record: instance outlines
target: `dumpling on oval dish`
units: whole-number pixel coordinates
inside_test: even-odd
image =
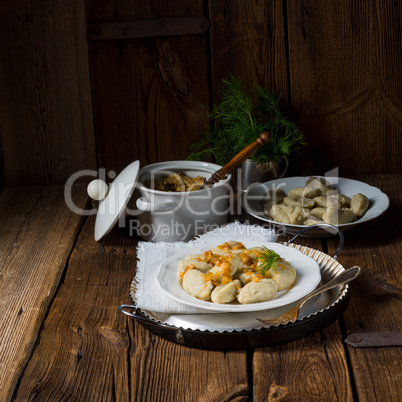
[[[203,272],[204,273],[208,272],[213,266],[212,264],[196,259],[192,259],[188,260],[180,260],[178,264],[178,269],[179,275],[187,270],[185,268],[191,265],[194,265],[195,268]]]
[[[262,279],[258,281],[253,281],[246,284],[239,292],[237,297],[238,301],[242,304],[247,304],[263,302],[268,301],[274,299],[277,293],[278,289],[278,283],[271,279]]]
[[[201,300],[207,301],[211,299],[211,293],[213,289],[213,285],[211,280],[205,280],[205,275],[200,271],[196,269],[191,269],[184,274],[182,284],[185,291],[189,294]]]
[[[245,272],[239,271],[236,274],[235,278],[239,280],[242,286],[244,286],[248,283],[254,280],[254,279],[256,275],[254,272],[250,271]]]
[[[215,287],[211,294],[211,298],[212,302],[222,304],[230,303],[236,300],[236,296],[238,291],[241,287],[240,280],[234,280],[226,284],[220,284],[219,286]]]
[[[278,283],[278,291],[286,290],[290,288],[294,283],[296,279],[296,271],[294,267],[288,262],[280,258],[276,263],[275,267],[272,271],[271,278]]]
[[[255,247],[242,251],[249,256],[254,260],[256,260],[261,254],[261,253],[265,251],[266,250],[262,247]]]
[[[231,240],[224,243],[220,245],[213,249],[212,250],[213,253],[216,254],[224,255],[228,252],[234,253],[238,253],[242,252],[247,248],[240,242],[239,242]]]

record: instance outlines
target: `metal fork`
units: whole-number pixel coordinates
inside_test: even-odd
[[[269,326],[272,325],[276,325],[287,322],[296,320],[298,317],[300,309],[304,303],[313,297],[318,295],[322,293],[335,287],[343,285],[351,281],[357,277],[360,273],[361,269],[359,266],[354,266],[344,271],[335,277],[330,281],[319,288],[314,290],[301,299],[299,303],[295,307],[276,318],[270,319],[265,319],[255,318],[262,323]]]

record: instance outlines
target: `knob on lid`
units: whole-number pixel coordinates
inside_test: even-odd
[[[131,197],[137,183],[140,165],[139,161],[134,161],[123,170],[114,180],[109,189],[106,183],[98,179],[91,182],[88,186],[87,190],[90,197],[100,201],[95,223],[95,232],[94,237],[97,242],[110,231],[121,216]]]

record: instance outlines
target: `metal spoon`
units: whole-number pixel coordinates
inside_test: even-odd
[[[330,281],[321,287],[314,290],[301,299],[299,303],[293,308],[287,312],[276,318],[270,319],[265,319],[255,318],[260,322],[269,326],[272,325],[276,325],[287,322],[297,320],[300,309],[305,302],[313,297],[333,288],[343,285],[351,281],[357,277],[360,273],[361,269],[359,266],[354,266],[344,271],[335,277]]]

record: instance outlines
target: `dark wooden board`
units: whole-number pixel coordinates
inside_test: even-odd
[[[285,29],[283,6],[282,2],[275,1],[251,2],[225,1],[209,1],[209,18],[212,24],[211,31],[211,65],[212,69],[214,102],[219,102],[219,94],[217,90],[221,84],[222,80],[228,78],[230,73],[241,79],[245,88],[250,88],[256,84],[266,87],[270,87],[278,93],[283,93],[283,102],[286,109],[288,105],[288,83]]]
[[[386,176],[362,177],[364,181],[379,188],[388,195],[391,201],[389,210],[382,216],[372,221],[355,228],[345,234],[345,247],[339,258],[340,262],[347,268],[353,265],[361,265],[362,273],[352,284],[352,295],[350,305],[344,316],[347,334],[365,332],[402,332],[402,283],[401,264],[402,248],[400,224],[400,220],[402,209],[402,176]],[[402,351],[400,347],[356,349],[348,346],[357,391],[362,400],[380,400],[395,401],[399,400],[402,390],[401,374],[402,370]],[[331,242],[328,246],[332,251],[334,247]]]
[[[118,21],[123,21],[147,19],[175,17],[203,15],[203,2],[199,0],[195,1],[187,0],[170,1],[152,0],[139,0],[134,3],[129,0],[121,0],[113,3],[107,0],[86,0],[86,15],[88,23]]]
[[[71,212],[64,203],[63,186],[16,188],[3,190],[0,195],[0,213],[2,220],[0,227],[0,292],[1,296],[0,307],[0,400],[5,401],[10,398],[25,365],[29,359],[36,339],[45,316],[51,303],[71,251],[82,224],[82,217]],[[84,207],[87,198],[84,187],[78,186],[73,197],[78,206]]]
[[[400,33],[400,22],[402,18],[401,3],[392,1],[375,2],[342,0],[335,2],[300,1],[287,2],[290,78],[292,113],[306,136],[309,145],[302,173],[313,173],[313,164],[321,168],[319,175],[338,166],[342,177],[361,174],[398,173],[402,172],[402,160],[400,153],[402,146],[402,103],[400,95],[402,88],[402,37]]]
[[[129,288],[135,273],[136,257],[136,241],[122,234],[122,229],[115,228],[101,243],[93,241],[94,219],[90,218],[85,224],[71,257],[66,275],[52,306],[41,333],[40,340],[23,376],[16,395],[16,400],[26,400],[34,397],[44,400],[65,399],[80,400],[89,395],[95,400],[212,400],[229,400],[248,395],[246,353],[197,350],[171,343],[151,334],[117,310],[117,305],[130,303]]]
[[[156,39],[97,42],[90,44],[91,61],[94,91],[95,114],[100,167],[120,171],[133,160],[139,159],[142,166],[160,161],[185,159],[190,152],[189,145],[199,140],[202,132],[208,129],[207,109],[208,105],[208,83],[206,62],[203,56],[205,52],[205,36],[193,35]]]
[[[209,103],[206,34],[196,35],[188,35],[173,37],[166,37],[98,42],[89,44],[93,84],[95,117],[100,166],[118,171],[122,170],[131,161],[139,159],[142,166],[159,161],[186,159],[190,151],[189,145],[199,141],[202,135],[208,128],[208,111]],[[111,3],[87,2],[87,22],[135,20],[139,19],[203,15],[202,1],[192,2],[181,1],[169,5],[155,2],[150,9],[148,2],[144,2],[144,7],[123,2],[111,9]]]
[[[85,9],[83,2],[75,1],[69,3],[46,1],[34,5],[21,1],[1,2],[0,13],[3,17],[0,27],[0,48],[2,56],[0,64],[0,121],[4,160],[5,186],[56,184],[64,182],[72,174],[80,169],[96,169],[96,157],[88,51],[86,40]]]
[[[313,401],[352,400],[352,391],[339,324],[335,322],[323,330],[304,338],[276,346],[255,350],[253,361],[253,383],[255,391],[255,400]]]

